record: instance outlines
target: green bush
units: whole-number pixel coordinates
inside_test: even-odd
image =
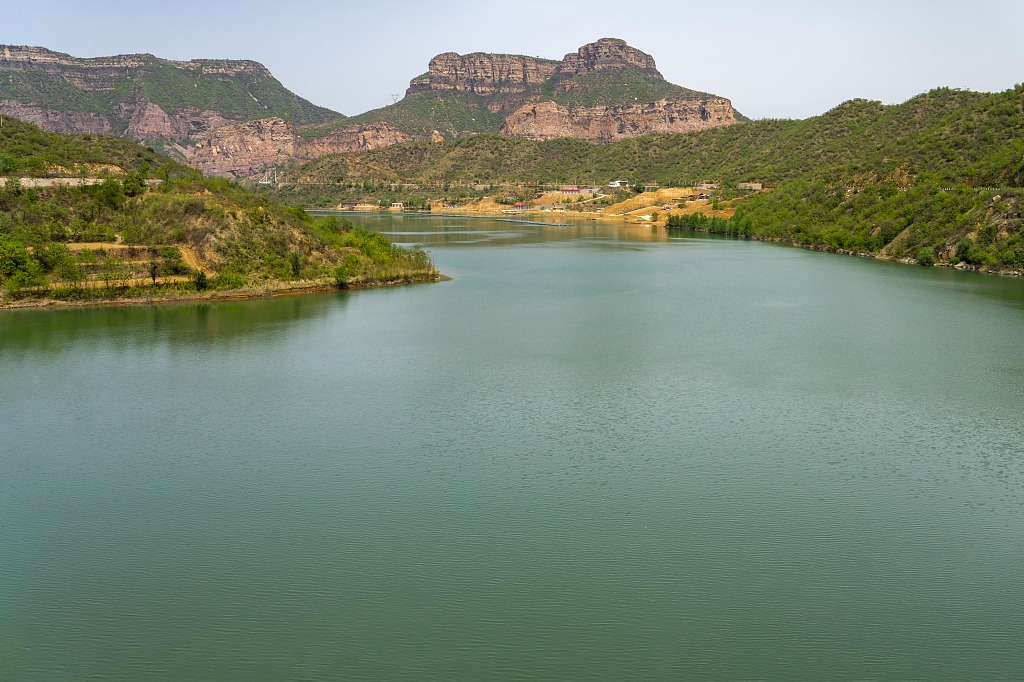
[[[342,289],[347,287],[349,281],[350,275],[348,268],[343,265],[339,265],[334,268],[333,275],[336,288]]]
[[[213,277],[210,283],[214,289],[220,290],[235,289],[242,289],[245,285],[245,280],[241,274],[228,271],[224,271]]]

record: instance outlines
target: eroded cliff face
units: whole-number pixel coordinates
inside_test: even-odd
[[[558,70],[559,77],[568,78],[595,71],[632,67],[661,78],[652,56],[630,46],[623,39],[603,38],[595,42],[583,46],[574,53],[565,55]]]
[[[78,112],[61,110],[26,104],[10,100],[0,100],[0,113],[34,124],[47,131],[64,133],[115,134],[112,117],[92,112]]]
[[[454,90],[460,92],[472,92],[483,96],[499,93],[537,93],[546,84],[553,84],[592,72],[619,69],[635,69],[660,78],[652,56],[626,44],[625,40],[614,38],[603,38],[566,55],[561,61],[513,54],[488,54],[482,51],[470,54],[442,53],[430,60],[430,71],[412,80],[406,94],[412,94],[417,92]]]
[[[664,80],[652,56],[630,46],[623,39],[603,38],[566,55],[560,62],[516,55],[474,53],[466,55],[445,52],[431,60],[429,71],[411,82],[408,94],[427,92],[465,92],[481,96],[476,105],[495,113],[500,111],[509,113],[500,130],[502,135],[542,140],[570,137],[596,142],[606,142],[649,133],[687,132],[736,122],[736,114],[728,100],[695,93],[693,98],[673,97],[651,102],[623,104],[612,102],[602,106],[567,106],[558,103],[562,94],[581,88],[581,77],[598,72],[642,73],[641,78]],[[665,83],[665,91],[693,92]],[[601,81],[590,77],[586,87],[600,87]],[[614,83],[619,76],[609,73]]]
[[[295,161],[311,160],[327,154],[375,149],[410,140],[410,136],[384,123],[341,127],[322,137],[310,139],[303,138],[294,125],[277,117],[260,120],[229,124],[200,135],[191,145],[177,148],[190,164],[205,174],[232,177],[245,177]]]
[[[479,53],[461,55],[451,52],[437,55],[430,61],[428,73],[412,80],[406,95],[427,91],[451,91],[470,92],[485,96],[501,93],[533,93],[553,79],[560,81],[591,72],[609,69],[634,68],[661,77],[651,56],[626,44],[622,39],[603,38],[566,55],[561,62],[519,55]]]
[[[228,108],[232,113],[201,106],[236,93],[238,84],[259,93],[270,92],[281,101],[307,112],[317,108],[285,90],[262,64],[249,60],[163,60],[146,53],[83,59],[39,47],[2,45],[0,49],[0,81],[5,83],[7,91],[0,100],[0,112],[31,122],[52,132],[114,134],[141,142],[169,141],[184,142],[198,134],[246,118],[264,118],[268,112],[252,92],[242,107],[233,101]],[[148,93],[163,93],[162,98]]]
[[[4,68],[12,70],[41,70],[64,74],[71,70],[76,72],[72,77],[78,76],[76,84],[86,89],[101,89],[120,77],[125,69],[137,69],[153,63],[157,58],[150,54],[132,54],[90,58],[80,58],[34,46],[2,45],[0,49],[0,62],[4,62]],[[260,63],[249,60],[206,60],[198,59],[186,61],[159,60],[183,69],[200,70],[205,74],[235,76],[246,73],[262,76],[271,77],[270,72]]]
[[[597,143],[603,143],[651,133],[682,133],[736,123],[735,113],[729,100],[719,98],[704,100],[682,100],[678,101],[660,100],[652,103],[617,106],[566,107],[551,101],[539,102],[523,106],[508,117],[499,132],[508,137],[542,140],[569,137]]]
[[[186,141],[199,134],[233,122],[217,111],[210,110],[202,111],[191,107],[182,110],[175,114],[168,114],[163,108],[141,97],[134,105],[126,104],[119,105],[116,109],[119,116],[129,124],[123,135],[131,139],[143,141],[152,140],[161,140]]]
[[[491,95],[498,92],[511,93],[521,93],[540,86],[555,74],[560,65],[557,61],[515,55],[476,53],[461,55],[454,53],[443,53],[430,60],[428,73],[412,81],[406,94],[427,91],[452,91],[471,92],[481,95]]]
[[[304,139],[296,126],[303,123],[323,124],[326,111],[285,90],[260,63],[246,60],[167,61],[145,54],[81,59],[35,47],[0,46],[0,78],[12,83],[0,103],[0,111],[57,132],[115,134],[146,143],[163,143],[205,174],[243,177],[264,172],[267,168],[313,159],[326,154],[374,149],[414,139],[444,140],[437,128],[458,136],[481,131],[465,123],[465,107],[487,113],[486,131],[493,131],[499,120],[502,135],[542,140],[569,137],[600,143],[650,133],[686,132],[737,121],[729,100],[690,91],[665,83],[651,56],[617,39],[603,38],[564,56],[561,61],[519,55],[442,53],[432,59],[427,73],[412,80],[407,94],[427,93],[441,101],[460,93],[456,107],[437,106],[436,128],[406,122],[423,116],[422,106],[371,124],[341,126],[320,138]],[[647,83],[641,102],[622,104],[634,98],[622,95],[622,84]],[[557,102],[570,102],[581,91],[603,106],[568,106]],[[408,126],[416,135],[405,133],[396,126]]]

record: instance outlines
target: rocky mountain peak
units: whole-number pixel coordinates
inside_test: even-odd
[[[627,44],[623,39],[603,38],[579,48],[576,52],[567,54],[561,62],[523,55],[495,54],[478,52],[462,55],[452,52],[441,53],[430,60],[428,73],[412,79],[407,94],[428,91],[451,91],[470,92],[485,96],[497,93],[521,93],[537,89],[551,78],[563,81],[589,72],[628,68],[635,68],[658,78],[662,78],[656,67],[653,57]]]
[[[589,72],[610,69],[618,69],[632,67],[662,78],[656,67],[654,57],[628,45],[624,40],[612,38],[603,38],[593,43],[590,43],[579,48],[576,53],[569,53],[563,59],[558,74],[563,77],[571,77]]]

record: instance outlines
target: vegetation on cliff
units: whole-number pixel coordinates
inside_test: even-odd
[[[435,129],[447,137],[497,132],[507,113],[491,111],[488,107],[489,99],[473,93],[453,92],[422,92],[408,95],[397,103],[355,116],[337,120],[321,126],[308,126],[300,129],[302,136],[309,138],[320,137],[343,125],[364,125],[379,122],[386,123],[405,133],[428,138]]]
[[[315,138],[343,125],[382,122],[393,126],[405,133],[428,138],[435,129],[448,138],[498,133],[509,114],[526,104],[548,101],[571,107],[617,106],[668,100],[704,100],[718,97],[667,82],[656,69],[652,57],[616,39],[603,39],[583,47],[559,61],[516,55],[477,53],[470,55],[442,54],[431,60],[430,71],[413,79],[405,97],[396,103],[346,119],[304,129],[302,135]]]
[[[994,95],[946,89],[933,90],[894,107],[863,100],[849,101],[818,117],[802,120],[761,120],[685,134],[650,135],[598,146],[566,138],[544,142],[486,136],[435,143],[414,142],[366,152],[327,156],[297,168],[292,175],[324,182],[377,181],[428,183],[474,181],[485,183],[579,182],[599,184],[624,177],[671,185],[685,185],[705,179],[730,184],[755,178],[774,186],[802,178],[849,185],[868,184],[889,178],[900,182],[931,178],[944,182],[983,185],[1020,184],[1024,141],[1021,137],[1021,88]]]
[[[288,90],[261,65],[254,62],[223,60],[197,60],[179,62],[162,59],[147,54],[81,59],[43,49],[6,46],[16,57],[24,52],[26,59],[0,59],[3,82],[0,98],[8,102],[47,110],[99,114],[109,120],[114,134],[124,134],[129,126],[128,118],[140,101],[152,102],[171,115],[188,110],[217,113],[225,119],[239,121],[276,116],[297,124],[323,123],[338,118],[341,114],[313,104]]]
[[[547,97],[562,105],[571,106],[607,106],[631,104],[637,102],[646,103],[664,99],[687,100],[700,100],[718,97],[713,94],[695,91],[669,82],[659,76],[639,69],[627,68],[588,72],[575,77],[566,85],[561,83],[559,88],[553,83],[547,84],[545,89]]]
[[[190,173],[189,169],[156,152],[152,148],[142,147],[132,142],[115,137],[100,135],[62,135],[45,132],[33,125],[5,116],[0,131],[0,176],[43,177],[75,176],[85,177],[109,167],[120,172],[135,173],[142,172],[158,178],[178,177]]]
[[[281,206],[226,180],[205,178],[192,170],[119,139],[45,133],[28,124],[7,119],[0,131],[0,158],[11,159],[23,176],[39,175],[34,158],[58,158],[69,167],[84,168],[87,160],[104,158],[104,171],[111,171],[115,159],[125,160],[128,173],[117,177],[108,173],[97,185],[32,187],[30,181],[11,177],[0,190],[0,284],[6,297],[80,300],[173,295],[211,289],[273,288],[288,285],[357,285],[389,281],[433,278],[437,274],[423,250],[394,247],[386,239],[336,219],[317,221],[300,209]],[[26,139],[33,140],[34,156],[20,157]],[[154,166],[160,170],[159,183],[148,183]],[[119,152],[103,158],[98,148]]]

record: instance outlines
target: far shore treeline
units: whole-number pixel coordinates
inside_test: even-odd
[[[759,120],[685,134],[644,136],[601,146],[566,138],[543,142],[482,135],[441,142],[409,142],[371,151],[327,156],[296,167],[271,194],[287,204],[314,205],[345,200],[423,202],[425,198],[452,196],[467,186],[491,186],[497,191],[559,184],[604,185],[615,179],[665,186],[691,186],[707,181],[732,189],[740,182],[759,181],[768,189],[730,202],[736,217],[700,226],[710,231],[934,263],[960,263],[1000,271],[1024,271],[1020,197],[1024,180],[1024,85],[994,95],[940,87],[897,106],[862,100],[849,101],[820,116],[804,120]]]

